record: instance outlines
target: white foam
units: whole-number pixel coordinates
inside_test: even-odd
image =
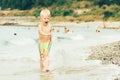
[[[79,34],[70,38],[73,40],[84,40],[84,37],[82,35]]]

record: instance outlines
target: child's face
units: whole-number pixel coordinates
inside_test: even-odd
[[[42,14],[40,19],[41,21],[45,26],[48,25],[48,24],[50,20],[50,15],[48,14],[43,14],[43,16]]]

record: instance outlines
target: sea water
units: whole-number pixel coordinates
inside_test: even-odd
[[[103,29],[99,28],[100,32],[97,33],[96,30],[98,28],[90,28],[78,26],[76,27],[69,27],[70,32],[66,33],[64,33],[64,27],[55,27],[52,36],[52,44],[50,54],[50,70],[54,72],[54,75],[52,74],[43,75],[43,73],[40,73],[39,58],[38,37],[38,28],[36,27],[13,26],[0,26],[0,80],[104,80],[110,80],[111,76],[113,76],[114,69],[111,73],[109,71],[107,72],[111,74],[106,75],[109,77],[104,77],[101,72],[101,76],[92,77],[88,76],[87,72],[97,66],[102,66],[98,63],[100,63],[100,61],[87,61],[85,60],[89,54],[89,47],[92,46],[99,45],[116,41],[120,41],[120,30],[110,29]],[[87,66],[91,65],[94,67],[89,67]],[[58,29],[61,32],[57,32]],[[115,68],[115,71],[117,71],[117,68]],[[103,76],[103,79],[99,79],[100,77],[102,78]],[[85,73],[80,73],[83,71]]]

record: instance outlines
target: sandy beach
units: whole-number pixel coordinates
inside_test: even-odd
[[[107,44],[97,46],[91,47],[91,53],[90,54],[92,55],[89,55],[88,59],[93,60],[101,60],[102,62],[102,64],[114,64],[120,67],[120,41],[116,41],[118,42],[115,42]],[[118,77],[119,78],[114,79],[116,80],[120,80],[120,73]]]

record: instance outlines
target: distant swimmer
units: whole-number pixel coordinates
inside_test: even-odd
[[[96,29],[97,34],[99,32],[101,31]]]
[[[52,31],[56,30],[54,29],[53,27]]]
[[[60,32],[59,28],[58,30],[57,28],[57,32]]]
[[[67,29],[67,28],[66,26],[64,29],[64,33],[67,33],[71,30]]]
[[[67,33],[67,28],[65,26],[64,31],[64,33]]]
[[[17,33],[14,33],[14,35],[17,35]]]

